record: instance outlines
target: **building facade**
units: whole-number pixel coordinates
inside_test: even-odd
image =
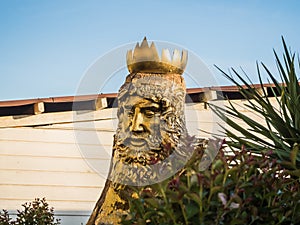
[[[50,206],[54,207],[56,216],[61,219],[62,224],[82,224],[86,223],[104,186],[109,167],[113,141],[113,136],[115,132],[117,123],[116,109],[116,94],[97,95],[70,97],[65,97],[12,101],[0,102],[0,175],[1,179],[0,190],[0,209],[6,209],[13,214],[26,202],[45,197]],[[235,104],[245,113],[255,117],[255,113],[244,110],[243,101],[245,101],[234,86],[223,87],[187,89],[187,93],[185,111],[187,127],[190,134],[203,138],[210,138],[212,133],[220,132],[220,123],[225,126],[224,122],[217,118],[206,103],[218,104],[225,107],[228,103],[223,97],[230,99]],[[266,85],[266,91],[271,94],[270,87]],[[260,91],[260,85],[256,89]],[[256,117],[263,122],[262,118]]]

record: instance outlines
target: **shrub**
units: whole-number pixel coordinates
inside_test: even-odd
[[[22,205],[24,209],[21,211],[22,210],[17,210],[17,215],[15,220],[12,220],[6,210],[3,210],[3,212],[0,212],[0,225],[58,225],[60,224],[59,219],[55,219],[54,216],[54,210],[52,207],[50,208],[45,198],[41,199],[37,198],[35,200],[31,202],[27,202]]]
[[[0,212],[0,225],[6,225],[15,224],[10,217],[7,210],[2,210],[2,212]]]
[[[300,208],[300,187],[298,181],[286,175],[285,170],[278,164],[276,159],[271,159],[272,151],[261,156],[255,155],[245,148],[240,150],[231,152],[234,154],[226,157],[222,148],[216,159],[208,170],[204,171],[199,171],[199,167],[200,155],[194,155],[187,167],[171,178],[160,183],[138,189],[139,188],[133,188],[136,193],[136,198],[130,198],[130,211],[128,216],[123,218],[122,224],[147,224],[151,225],[158,224],[247,224],[300,224],[300,218],[299,212]]]

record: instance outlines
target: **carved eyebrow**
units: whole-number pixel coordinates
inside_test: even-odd
[[[154,112],[158,112],[160,108],[159,106],[145,106],[147,107],[142,107],[143,110],[150,110]]]
[[[141,102],[140,107],[145,108],[153,108],[151,107],[156,108],[160,108],[160,104],[155,102],[145,102],[147,103],[142,103]]]

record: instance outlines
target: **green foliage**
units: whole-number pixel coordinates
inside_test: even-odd
[[[260,153],[264,151],[272,150],[272,157],[279,159],[284,166],[290,169],[292,174],[299,177],[300,173],[300,153],[299,149],[300,141],[300,87],[297,75],[297,71],[300,67],[299,56],[296,64],[295,54],[290,52],[283,38],[282,39],[284,52],[282,61],[274,50],[278,71],[281,78],[279,82],[270,71],[263,63],[261,64],[269,79],[272,93],[275,97],[278,107],[274,105],[267,96],[269,95],[264,88],[261,76],[260,68],[257,64],[257,69],[260,82],[260,86],[263,93],[259,93],[250,80],[245,78],[233,69],[234,77],[219,69],[225,76],[239,88],[239,92],[243,95],[247,102],[244,106],[246,109],[254,112],[264,120],[265,124],[260,123],[254,119],[241,112],[231,103],[225,110],[213,105],[211,107],[235,132],[230,129],[225,129],[226,134],[232,141],[227,143],[231,146],[240,148],[243,145],[253,152]],[[250,128],[237,124],[237,120],[245,123]]]
[[[7,210],[2,210],[2,212],[0,212],[0,225],[6,225],[15,224],[10,217]]]
[[[300,208],[300,186],[297,180],[290,178],[278,162],[270,157],[271,152],[262,156],[254,155],[245,148],[240,149],[242,150],[231,152],[234,153],[226,157],[222,149],[208,171],[199,171],[199,162],[202,155],[194,155],[189,163],[184,169],[174,176],[160,183],[149,186],[139,189],[134,189],[139,197],[130,199],[130,212],[128,216],[123,218],[122,224],[146,224],[150,225],[159,224],[254,224],[300,224],[300,218],[299,212]]]
[[[33,201],[28,203],[28,202],[22,205],[24,209],[22,211],[20,210],[19,209],[16,218],[16,220],[12,220],[6,210],[3,210],[3,212],[0,212],[0,225],[58,225],[60,224],[59,219],[55,219],[54,216],[54,209],[49,207],[48,203],[47,203],[45,198],[41,199],[37,198]]]

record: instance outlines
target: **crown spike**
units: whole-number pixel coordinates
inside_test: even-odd
[[[163,49],[162,52],[161,60],[162,62],[171,63],[171,56],[169,50],[170,49]]]
[[[186,50],[184,50],[182,51],[181,60],[181,68],[184,70],[186,66],[188,57],[188,54]]]
[[[133,64],[133,55],[132,50],[128,50],[130,51],[127,51],[126,59],[127,63],[127,65]]]
[[[148,42],[145,36],[141,44],[141,48],[149,48]]]
[[[137,60],[140,50],[140,48],[139,43],[137,43],[134,50],[133,55],[133,60]]]
[[[159,61],[160,59],[155,45],[154,42],[152,42],[150,48],[150,49],[152,53],[152,61]]]
[[[175,66],[180,67],[181,63],[181,56],[179,50],[175,49],[173,53],[172,65],[173,64]]]

